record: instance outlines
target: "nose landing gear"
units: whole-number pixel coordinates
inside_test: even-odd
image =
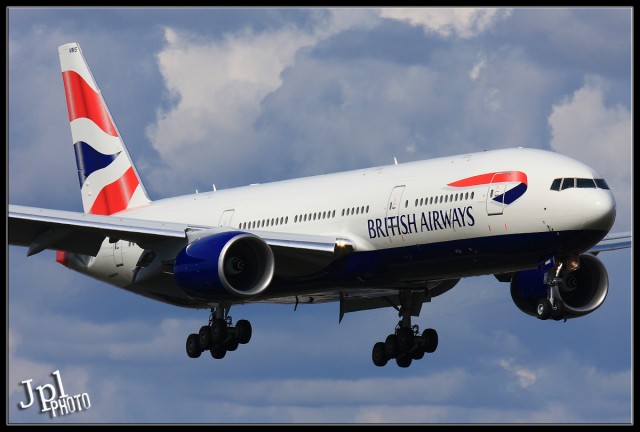
[[[575,271],[579,266],[579,261],[577,257],[558,261],[555,266],[544,275],[544,281],[548,288],[547,293],[547,298],[543,298],[539,300],[536,306],[536,314],[539,319],[545,320],[549,318],[557,320],[565,319],[565,307],[560,295],[560,290],[571,291],[575,289],[575,280],[571,276],[571,272]]]

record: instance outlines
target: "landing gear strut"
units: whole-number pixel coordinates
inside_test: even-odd
[[[424,330],[420,335],[418,325],[411,325],[412,305],[413,298],[411,292],[400,292],[400,302],[399,315],[401,319],[396,326],[395,332],[387,336],[384,342],[378,342],[373,346],[372,357],[373,363],[377,366],[381,367],[386,365],[388,361],[395,358],[398,366],[404,368],[409,367],[413,360],[418,360],[422,359],[425,353],[432,353],[436,350],[438,343],[438,334],[434,329],[430,328]]]
[[[210,309],[212,310],[209,319],[209,324],[201,327],[198,333],[194,333],[189,335],[186,341],[186,347],[187,355],[191,358],[198,358],[204,350],[209,350],[213,358],[220,359],[224,357],[228,351],[235,351],[239,344],[247,344],[251,338],[252,330],[250,322],[246,320],[239,320],[234,327],[232,324],[232,319],[228,314],[230,307],[217,306]]]
[[[565,261],[559,260],[554,267],[545,273],[544,280],[548,288],[547,293],[547,298],[543,298],[538,301],[536,308],[536,314],[539,319],[545,320],[551,318],[555,320],[563,320],[565,311],[564,304],[561,299],[560,292],[562,289],[567,290],[571,289],[570,282],[568,285],[566,279],[571,272],[578,268],[579,263],[578,259],[569,258]]]

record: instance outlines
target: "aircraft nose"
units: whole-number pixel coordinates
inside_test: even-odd
[[[583,223],[583,229],[589,229],[609,231],[615,221],[616,211],[615,201],[612,193],[608,190],[603,190],[599,189],[591,191],[584,198],[582,203]]]

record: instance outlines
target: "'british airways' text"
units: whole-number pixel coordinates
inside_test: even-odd
[[[475,220],[472,212],[473,206],[459,207],[444,210],[434,210],[420,213],[404,214],[396,216],[389,216],[382,218],[368,219],[367,223],[369,235],[371,239],[389,237],[416,233],[428,231],[434,231],[446,229],[467,227],[475,225]]]

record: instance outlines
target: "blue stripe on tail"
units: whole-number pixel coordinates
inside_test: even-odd
[[[81,189],[88,175],[96,171],[104,168],[111,164],[121,152],[109,155],[101,153],[96,150],[84,141],[79,141],[74,144],[74,147],[80,184]]]

